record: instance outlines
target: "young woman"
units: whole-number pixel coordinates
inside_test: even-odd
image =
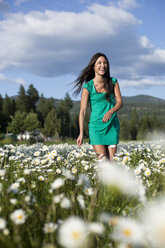
[[[77,139],[77,144],[80,148],[83,142],[83,132],[84,120],[88,101],[90,102],[91,108],[91,113],[89,123],[89,143],[93,145],[95,151],[99,159],[106,156],[108,159],[113,160],[113,156],[115,155],[117,149],[117,145],[119,141],[119,132],[120,128],[119,121],[117,115],[117,111],[122,107],[123,103],[118,82],[116,78],[110,77],[109,62],[105,54],[100,53],[96,53],[91,59],[88,65],[82,72],[79,77],[75,80],[76,94],[80,93],[81,89],[82,89],[81,101],[79,117],[79,123],[80,133]]]

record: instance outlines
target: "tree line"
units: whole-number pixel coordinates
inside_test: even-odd
[[[158,117],[155,112],[153,112],[149,115],[148,113],[143,114],[143,115],[141,118],[136,109],[137,108],[134,108],[131,113],[130,118],[119,118],[121,119],[120,124],[120,138],[123,140],[143,140],[148,138],[152,138],[153,135],[157,132],[163,132],[165,129],[165,125],[161,118]]]
[[[22,134],[26,131],[33,133],[37,130],[41,132],[45,137],[54,137],[64,139],[67,137],[77,138],[79,132],[79,128],[78,119],[79,111],[75,111],[76,113],[73,112],[73,102],[69,94],[67,92],[64,99],[59,100],[55,105],[55,100],[52,98],[46,99],[42,93],[40,97],[36,88],[31,84],[27,90],[27,92],[21,84],[17,97],[10,97],[6,94],[4,98],[0,95],[0,133],[2,138],[5,133]],[[120,136],[122,140],[135,140],[144,138],[147,132],[152,133],[156,129],[163,130],[165,129],[164,122],[162,122],[160,118],[159,119],[155,113],[151,115],[146,114],[141,117],[136,110],[135,107],[131,113],[131,117],[126,119],[119,115],[121,127],[120,130]],[[84,137],[88,138],[88,123],[90,114],[88,109],[85,120],[84,127]]]
[[[19,89],[18,95],[14,98],[10,97],[6,94],[4,98],[0,95],[0,132],[2,138],[4,133],[23,134],[26,130],[32,133],[38,130],[46,137],[58,137],[63,139],[67,137],[72,137],[74,138],[78,136],[79,129],[78,122],[78,113],[72,119],[70,112],[73,106],[73,102],[67,92],[64,99],[58,101],[57,107],[53,98],[46,99],[42,93],[40,97],[36,88],[31,84],[26,92],[22,84]],[[87,127],[85,133],[87,136]]]

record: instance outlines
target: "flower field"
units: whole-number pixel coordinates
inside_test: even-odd
[[[23,145],[18,146],[6,145],[0,148],[0,247],[5,248],[66,248],[88,248],[99,247],[128,248],[139,247],[149,248],[153,247],[158,248],[165,248],[165,144],[162,142],[156,143],[121,143],[118,147],[118,151],[112,164],[105,159],[98,161],[91,145],[86,144],[80,149],[75,145],[62,144],[46,146],[40,143],[31,146]]]

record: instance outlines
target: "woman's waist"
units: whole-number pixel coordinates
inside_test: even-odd
[[[100,115],[92,114],[92,111],[91,113],[89,121],[89,124],[93,124],[91,123],[95,124],[96,122],[96,124],[103,123],[103,121],[102,121],[105,114],[106,113],[100,113]],[[117,115],[116,111],[115,113],[113,113],[109,121],[111,121],[116,118],[118,118]]]

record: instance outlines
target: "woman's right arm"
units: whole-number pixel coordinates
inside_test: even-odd
[[[80,110],[79,117],[79,125],[80,133],[77,139],[77,145],[80,147],[82,145],[83,141],[83,135],[84,125],[84,121],[87,105],[89,94],[88,90],[85,88],[83,88],[81,98]]]

